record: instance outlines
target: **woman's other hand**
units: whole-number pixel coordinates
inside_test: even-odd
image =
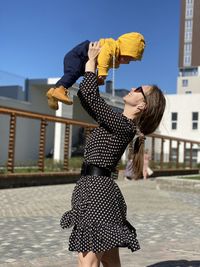
[[[100,43],[98,42],[92,42],[89,44],[88,57],[89,59],[86,64],[85,68],[85,72],[91,72],[95,73],[96,72],[97,58],[97,57],[100,51]]]

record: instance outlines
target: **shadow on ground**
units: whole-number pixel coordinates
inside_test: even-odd
[[[178,260],[174,261],[169,261],[159,262],[152,265],[148,265],[147,267],[200,267],[200,261],[193,261],[181,260]]]

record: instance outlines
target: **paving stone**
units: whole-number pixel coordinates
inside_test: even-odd
[[[155,180],[139,181],[125,181],[121,180],[117,182],[126,200],[128,208],[128,218],[137,230],[138,236],[141,246],[141,250],[134,253],[125,248],[120,249],[122,267],[200,267],[200,195],[189,192],[177,192],[158,190]],[[68,251],[68,240],[71,230],[62,230],[59,225],[60,217],[65,211],[70,209],[71,194],[75,184],[47,186],[12,189],[0,190],[0,267],[64,267],[68,266],[73,267],[77,266],[77,253]]]

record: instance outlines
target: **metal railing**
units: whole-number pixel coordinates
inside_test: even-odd
[[[40,120],[40,138],[39,143],[38,164],[37,164],[39,172],[44,172],[45,168],[45,151],[46,129],[48,122],[60,123],[65,125],[64,144],[64,149],[63,170],[68,172],[69,167],[70,125],[84,127],[86,136],[87,136],[91,130],[98,126],[97,125],[78,121],[61,117],[54,116],[50,115],[37,113],[23,110],[4,107],[0,107],[0,114],[6,115],[10,116],[9,136],[7,168],[7,173],[14,173],[15,165],[15,154],[16,134],[16,130],[17,118],[20,117],[31,119]],[[158,165],[160,170],[174,167],[179,168],[180,166],[183,168],[193,168],[193,152],[195,145],[199,149],[200,145],[199,141],[190,140],[168,136],[160,135],[155,133],[148,136],[150,143],[151,159],[151,163],[153,168],[157,168]],[[182,147],[182,164],[180,161],[180,147]],[[168,153],[165,152],[167,149]]]

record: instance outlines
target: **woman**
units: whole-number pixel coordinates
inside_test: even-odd
[[[72,197],[72,209],[64,214],[61,219],[61,224],[62,228],[73,227],[69,243],[69,250],[78,252],[79,267],[99,267],[101,261],[104,267],[121,267],[118,247],[128,247],[132,252],[140,249],[136,234],[136,229],[126,220],[126,211],[127,207],[120,189],[111,177],[111,173],[115,168],[123,153],[127,146],[136,134],[138,134],[135,144],[133,165],[134,173],[142,172],[143,157],[142,152],[145,135],[153,132],[159,124],[163,114],[165,105],[165,99],[160,89],[154,86],[144,86],[137,88],[133,88],[128,95],[124,97],[125,106],[122,114],[113,111],[111,107],[100,97],[97,80],[95,72],[96,68],[96,59],[100,49],[99,42],[90,43],[88,54],[89,59],[86,65],[84,78],[80,85],[78,96],[82,105],[89,114],[98,122],[99,126],[91,134],[88,138],[86,143],[84,155],[84,162],[82,168],[81,176],[74,189]]]
[[[127,161],[124,173],[124,178],[126,181],[130,181],[136,178],[135,177],[133,170],[133,164],[132,160],[133,156],[132,153],[129,153],[128,156],[128,161]]]
[[[144,156],[143,161],[144,159],[143,166],[143,178],[145,181],[148,177],[149,176],[153,174],[153,172],[150,168],[149,166],[149,162],[151,158],[149,154],[149,150],[147,148],[144,152]]]

